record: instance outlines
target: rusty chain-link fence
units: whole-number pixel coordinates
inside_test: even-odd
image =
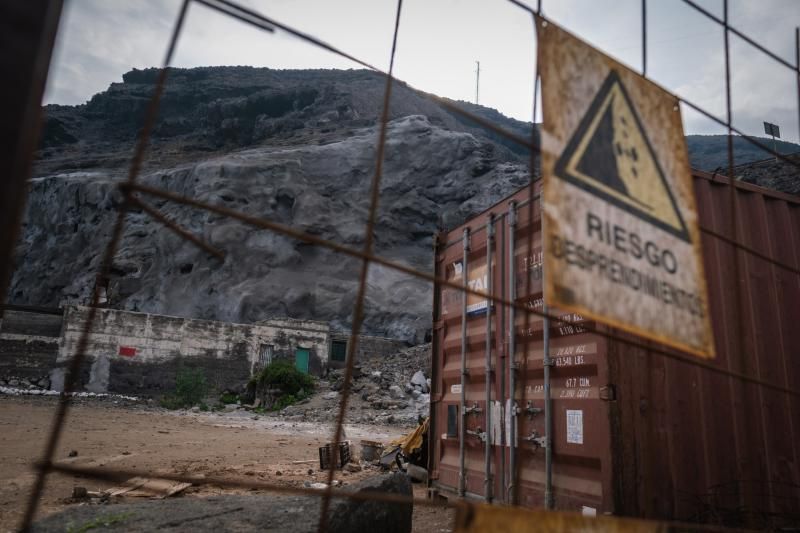
[[[149,197],[209,212],[360,260],[361,265],[341,395],[332,442],[335,450],[341,441],[352,381],[358,338],[363,322],[369,264],[380,265],[408,276],[484,298],[503,308],[522,312],[527,319],[531,315],[563,322],[565,317],[551,314],[494,294],[490,295],[467,287],[466,278],[457,283],[374,254],[374,238],[393,84],[397,82],[393,74],[395,53],[401,26],[402,0],[397,2],[389,67],[385,72],[313,36],[269,18],[230,0],[183,0],[132,158],[127,179],[118,186],[125,200],[120,205],[110,241],[106,245],[98,280],[108,279],[125,226],[126,215],[133,208],[140,209],[168,228],[210,254],[223,258],[224,253],[183,229],[145,201]],[[371,182],[368,216],[362,248],[349,247],[269,219],[251,216],[226,207],[197,200],[170,191],[138,184],[138,179],[156,119],[169,70],[191,3],[201,4],[268,33],[283,32],[384,76],[386,81],[376,152],[375,169]],[[64,429],[71,399],[86,352],[100,299],[99,282],[95,287],[84,328],[69,367],[41,460],[35,466],[37,472],[21,528],[26,531],[32,525],[48,473],[57,472],[108,480],[123,480],[148,473],[135,470],[79,466],[54,461],[55,452]],[[719,24],[724,29],[726,116],[721,118],[685,98],[679,98],[686,106],[728,130],[728,177],[734,175],[733,134],[738,135],[787,164],[800,168],[796,159],[777,153],[756,139],[751,138],[732,125],[730,52],[729,35],[734,35],[770,59],[795,73],[798,79],[798,118],[800,122],[800,43],[796,43],[797,63],[793,65],[728,23],[728,1],[724,0],[724,16],[720,19],[691,0],[681,0],[701,15]],[[325,530],[332,498],[370,499],[389,503],[408,502],[408,498],[392,494],[354,493],[332,490],[336,470],[330,469],[325,490],[296,488],[253,480],[204,477],[202,482],[224,487],[257,489],[279,493],[319,496],[321,508],[319,530]],[[800,396],[798,391],[747,373],[731,371],[681,353],[595,325],[581,324],[582,328],[603,337],[647,350],[666,358],[795,397]],[[408,88],[453,113],[529,150],[531,155],[528,209],[532,210],[535,201],[536,157],[541,150],[533,124],[531,139],[522,138],[446,99],[426,93],[405,84]],[[739,242],[736,200],[736,182],[732,179],[729,185],[732,217],[729,236],[701,226],[701,232],[794,275],[800,275],[800,269]],[[464,507],[470,505],[461,500],[413,499],[414,505]],[[647,65],[647,0],[642,0],[643,76]],[[530,15],[534,26],[533,15],[544,16],[541,3],[532,8],[518,0],[509,0]],[[198,482],[193,476],[174,474],[156,474],[160,478],[177,481]],[[534,125],[537,114],[538,71],[534,87]],[[737,280],[739,276],[739,253],[734,259]],[[742,318],[740,302],[736,311],[737,320]]]

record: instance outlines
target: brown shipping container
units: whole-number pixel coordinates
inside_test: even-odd
[[[662,519],[757,525],[797,523],[800,506],[800,398],[730,377],[582,330],[579,316],[568,317],[579,324],[550,323],[550,339],[553,428],[553,484],[555,509]],[[545,451],[534,440],[545,433],[543,390],[543,319],[517,310],[514,320],[516,425],[516,448],[510,447],[509,387],[510,309],[470,296],[463,302],[461,291],[437,285],[434,292],[434,320],[430,453],[431,491],[447,496],[460,495],[510,504],[511,458],[521,467],[515,499],[525,507],[544,507]],[[717,356],[712,365],[795,390],[800,382],[800,275],[731,245],[707,232],[701,232]],[[527,187],[438,239],[435,262],[436,275],[460,283],[465,270],[470,287],[509,299],[512,274],[516,303],[542,309],[540,217],[537,182],[532,203]],[[737,182],[739,242],[766,256],[800,269],[800,198]],[[693,173],[701,226],[732,239],[729,180],[697,171]],[[465,353],[465,414],[461,415],[462,339]],[[510,232],[510,205],[516,203],[515,231]],[[460,448],[464,447],[463,488],[460,484]],[[487,255],[487,235],[490,218],[494,236]],[[735,252],[739,258],[740,281],[735,280]],[[464,266],[465,228],[469,245]],[[459,439],[462,420],[464,424],[464,443]],[[487,350],[491,370],[487,380]],[[512,247],[514,270],[509,268]],[[462,330],[465,303],[467,317]],[[487,405],[487,381],[491,398]]]

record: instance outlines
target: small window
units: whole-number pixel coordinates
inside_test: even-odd
[[[274,345],[262,344],[259,351],[259,359],[258,363],[260,368],[268,366],[272,361]]]
[[[345,362],[347,353],[347,341],[332,341],[331,352],[331,361]]]

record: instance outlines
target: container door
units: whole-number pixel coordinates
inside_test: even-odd
[[[295,355],[296,368],[304,373],[308,373],[309,369],[309,350],[305,348],[297,348]]]
[[[613,510],[609,491],[611,472],[608,402],[602,398],[613,399],[609,392],[604,339],[584,330],[583,325],[590,324],[577,314],[570,314],[554,309],[548,309],[548,313],[564,319],[549,322],[549,353],[553,363],[551,370],[553,481],[554,504],[557,509],[601,514]],[[545,451],[537,440],[546,434],[544,411],[544,320],[539,316],[518,311],[514,315],[514,340],[515,384],[513,398],[517,406],[514,426],[516,446],[507,448],[509,472],[511,456],[520,473],[515,486],[516,503],[528,507],[542,507],[544,503],[545,479]],[[512,237],[510,228],[506,228],[506,245],[509,249],[513,237],[514,302],[539,312],[543,310],[542,275],[542,252],[541,221],[538,201],[531,205],[521,201],[517,214],[517,223]]]
[[[433,424],[431,428],[432,478],[441,490],[500,501],[503,495],[498,466],[502,460],[502,450],[499,445],[502,423],[501,392],[496,388],[494,372],[497,368],[499,342],[497,321],[502,309],[481,295],[469,294],[464,300],[464,293],[456,288],[438,286],[434,314],[434,354],[431,401]],[[502,290],[498,283],[502,269],[501,258],[496,240],[488,237],[488,214],[471,222],[468,238],[469,248],[465,258],[463,245],[464,231],[450,232],[438,246],[435,273],[453,283],[467,286],[476,292],[501,294]],[[499,228],[502,222],[496,219],[492,228]],[[489,370],[487,392],[487,366]]]
[[[434,490],[537,508],[544,507],[545,477],[545,453],[541,438],[545,435],[544,404],[544,325],[541,316],[524,310],[542,311],[542,261],[541,222],[537,184],[532,202],[527,188],[466,223],[469,249],[464,257],[464,226],[442,236],[437,245],[436,275],[460,285],[466,281],[470,288],[514,301],[518,305],[512,313],[509,306],[490,303],[474,294],[464,301],[458,289],[438,284],[434,302],[433,369],[431,403],[431,477]],[[604,339],[583,330],[583,318],[551,309],[548,313],[562,319],[549,323],[549,352],[554,364],[551,368],[553,487],[556,509],[602,513],[613,511],[611,492],[612,465],[610,460],[609,401],[614,401],[614,386],[609,386]],[[487,238],[487,221],[493,220],[494,239]]]

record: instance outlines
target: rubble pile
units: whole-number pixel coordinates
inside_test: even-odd
[[[34,378],[6,375],[0,379],[0,395],[7,396],[59,396],[62,392],[55,390],[50,390],[51,382],[48,376],[42,376]],[[122,400],[134,402],[139,402],[141,398],[131,396],[109,393],[96,393],[84,391],[78,391],[68,394],[68,395],[74,398],[89,398],[98,399],[107,398],[115,400]]]
[[[350,399],[348,403],[347,423],[355,423],[415,426],[420,415],[427,416],[429,411],[430,391],[431,344],[423,344],[402,350],[391,356],[370,358],[359,362],[354,369]],[[317,392],[313,397],[281,410],[280,415],[292,420],[313,421],[330,421],[339,403],[344,380],[344,370],[332,370],[325,379],[321,380]]]
[[[34,387],[32,388],[18,388],[0,385],[0,395],[11,396],[60,396],[62,393],[58,391]],[[119,400],[137,403],[143,400],[138,397],[119,394],[107,393],[98,393],[82,391],[78,392],[67,393],[66,395],[73,398],[106,399],[115,400],[115,404]],[[152,404],[152,399],[147,401]]]
[[[26,390],[49,390],[51,385],[49,377],[46,375],[35,378],[29,378],[9,375],[2,378],[0,378],[0,387],[11,389]]]

